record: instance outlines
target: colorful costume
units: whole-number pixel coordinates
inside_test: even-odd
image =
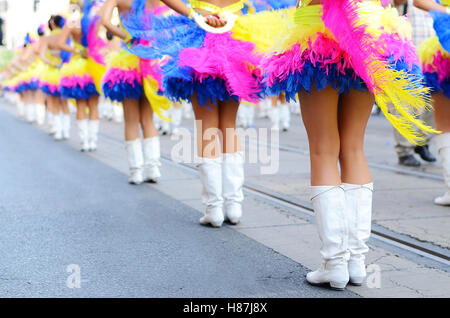
[[[39,77],[37,76],[42,68],[42,63],[43,63],[40,59],[36,59],[36,61],[31,64],[27,69],[27,70],[21,72],[18,76],[18,80],[19,82],[17,87],[16,90],[17,93],[21,93],[25,91],[33,91],[39,89]]]
[[[103,79],[102,87],[105,97],[117,102],[121,102],[125,99],[134,99],[139,100],[144,94],[149,101],[153,109],[160,117],[164,117],[161,113],[161,109],[170,109],[170,102],[163,96],[161,83],[162,77],[160,70],[161,61],[158,59],[147,59],[141,58],[123,49],[119,51],[111,53],[107,58],[107,71]],[[160,6],[154,10],[155,14],[160,14],[169,9],[165,6]],[[141,40],[139,44],[148,46],[150,42]],[[130,38],[127,42],[135,41]]]
[[[279,40],[273,46],[274,53],[262,63],[266,74],[267,91],[271,96],[285,93],[288,99],[294,98],[296,93],[304,90],[310,92],[313,87],[321,91],[329,84],[340,93],[346,93],[352,89],[363,91],[368,89],[374,93],[377,103],[391,123],[408,139],[413,142],[418,142],[422,139],[414,131],[415,125],[424,131],[433,130],[415,118],[415,112],[430,106],[428,91],[421,86],[421,71],[414,47],[410,40],[410,25],[391,7],[384,9],[378,2],[363,2],[352,0],[338,0],[336,1],[323,1],[324,5],[307,5],[312,1],[306,1],[296,10],[292,24],[282,32]],[[390,104],[394,107],[399,116],[390,112]]]
[[[93,96],[99,96],[93,77],[90,73],[88,59],[84,58],[79,54],[75,54],[71,59],[69,63],[64,64],[61,70],[61,95],[66,98],[72,98],[77,100],[82,99],[89,99]],[[83,47],[79,44],[75,42],[75,48],[82,51]]]
[[[262,76],[259,66],[262,56],[263,49],[268,47],[267,43],[257,41],[256,38],[268,41],[264,32],[255,32],[249,27],[254,24],[254,17],[239,15],[231,32],[219,34],[207,32],[201,28],[190,18],[183,16],[156,17],[151,15],[141,16],[137,14],[124,21],[125,28],[136,38],[143,38],[152,42],[151,46],[131,45],[130,51],[142,57],[153,58],[167,57],[167,62],[162,66],[164,94],[174,101],[189,100],[195,93],[200,104],[203,105],[209,102],[232,100],[238,101],[242,99],[251,102],[257,102],[262,95],[264,89],[261,84]],[[244,6],[243,0],[227,7],[221,8],[202,1],[190,0],[192,8],[202,9],[220,15],[240,13]],[[259,23],[263,22],[265,13],[261,13]],[[146,18],[150,23],[142,23]],[[150,28],[145,28],[151,24]]]
[[[433,93],[441,92],[448,98],[450,98],[450,37],[449,33],[450,23],[450,15],[446,13],[430,12],[434,19],[434,25],[437,35],[423,42],[419,48],[419,56],[422,64],[426,85],[432,88]],[[442,4],[450,8],[450,0],[441,0]]]
[[[53,52],[47,51],[46,56],[54,65],[52,65],[45,63],[45,64],[40,75],[41,80],[40,83],[40,88],[44,93],[55,97],[60,96],[60,92],[61,74],[59,65],[63,62],[59,55],[59,51],[57,52]]]

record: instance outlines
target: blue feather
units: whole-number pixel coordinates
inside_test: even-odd
[[[367,87],[361,78],[358,77],[352,69],[347,69],[343,75],[337,69],[336,64],[331,65],[327,74],[323,67],[318,62],[315,66],[309,61],[307,61],[300,72],[298,71],[288,75],[284,80],[275,82],[272,86],[266,88],[266,95],[271,96],[278,96],[285,93],[288,100],[295,100],[297,93],[303,91],[310,92],[314,85],[320,91],[329,85],[340,94],[348,94],[350,90],[367,91]],[[405,72],[408,76],[411,83],[420,85],[422,81],[422,73],[419,65],[410,65],[402,58],[396,61],[392,55],[388,60],[389,65],[394,69]]]
[[[105,97],[110,99],[114,101],[121,102],[125,99],[134,99],[139,100],[143,94],[143,89],[142,85],[135,80],[133,84],[122,82],[112,84],[108,82],[103,83],[103,90]]]
[[[434,21],[433,25],[440,42],[443,48],[448,52],[450,52],[450,14],[440,12],[436,11],[430,11],[431,16],[432,16]]]
[[[91,10],[95,3],[95,1],[93,0],[85,0],[84,3],[82,10],[81,28],[82,30],[81,44],[85,47],[88,47],[88,42],[87,38],[92,18],[90,14]]]
[[[82,88],[79,84],[75,87],[71,87],[61,86],[60,91],[61,89],[61,96],[68,99],[71,98],[78,100],[85,100],[89,99],[94,96],[99,96],[99,92],[98,94],[95,84],[91,83],[86,86]]]

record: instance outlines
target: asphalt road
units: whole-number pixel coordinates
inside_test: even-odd
[[[153,188],[130,186],[122,174],[62,142],[54,142],[45,132],[17,119],[3,109],[0,111],[0,297],[353,297],[351,292],[337,292],[310,286],[305,282],[306,268],[228,227],[218,229],[206,228],[198,225],[199,214],[191,208],[164,195]]]

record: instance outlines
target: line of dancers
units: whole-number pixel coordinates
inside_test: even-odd
[[[27,62],[19,81],[13,76],[3,83],[3,88],[21,93],[23,102],[43,105],[44,98],[57,128],[55,138],[67,138],[67,100],[76,100],[77,119],[83,150],[96,150],[97,142],[100,96],[123,105],[126,146],[130,171],[129,183],[156,182],[161,178],[160,142],[154,116],[167,120],[169,108],[176,109],[175,122],[179,120],[183,103],[191,104],[196,120],[198,169],[203,190],[202,195],[206,208],[200,224],[221,227],[224,221],[237,225],[242,217],[244,173],[244,155],[236,130],[236,118],[245,127],[251,127],[255,104],[262,103],[262,115],[269,110],[273,129],[289,129],[289,107],[299,109],[308,134],[311,166],[311,198],[315,212],[323,262],[319,269],[307,274],[307,281],[312,284],[327,284],[341,291],[348,284],[361,285],[366,278],[365,256],[369,250],[367,244],[371,231],[373,183],[363,150],[365,129],[375,102],[390,122],[409,141],[418,144],[422,141],[421,132],[438,133],[438,149],[443,162],[448,192],[436,200],[437,204],[450,205],[450,65],[448,22],[450,1],[416,0],[416,5],[432,13],[437,34],[420,48],[421,62],[410,39],[411,27],[386,1],[324,0],[289,1],[241,0],[101,0],[70,1],[82,9],[79,18],[71,17],[67,23],[62,16],[51,17],[49,25],[51,33],[26,47],[18,58]],[[434,104],[438,131],[424,124],[416,115]],[[13,86],[14,81],[41,88],[30,95]],[[109,35],[106,41],[99,35],[100,26],[106,27]],[[120,25],[112,20],[116,9],[120,16]]]

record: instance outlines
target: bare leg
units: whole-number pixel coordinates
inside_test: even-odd
[[[53,114],[54,114],[54,106],[50,95],[45,95],[46,101],[47,112]]]
[[[203,201],[206,205],[205,215],[200,220],[200,224],[205,225],[210,224],[215,227],[220,227],[224,220],[222,185],[222,166],[220,162],[219,155],[220,150],[218,146],[219,130],[219,105],[210,104],[201,106],[198,102],[197,95],[192,96],[192,103],[196,121],[197,137],[197,147],[198,155],[201,159],[199,166],[199,174],[203,189],[202,192]]]
[[[239,103],[235,101],[228,101],[224,102],[219,102],[219,128],[221,132],[222,141],[221,139],[222,151],[224,153],[232,153],[241,152],[242,148],[239,137],[236,131],[236,120],[237,114],[239,107]]]
[[[62,114],[69,115],[70,113],[68,104],[68,100],[66,99],[60,99],[59,102],[61,106],[61,111],[64,113]]]
[[[372,106],[374,102],[374,97],[369,93],[363,93],[356,91],[352,91],[347,95],[342,95],[339,110],[339,120],[340,150],[340,161],[342,182],[352,184],[363,185],[371,182],[371,177],[364,152],[364,137],[367,124],[370,117]]]
[[[243,189],[244,179],[244,157],[242,152],[242,148],[239,137],[236,130],[236,118],[239,106],[238,102],[231,100],[232,101],[222,102],[219,105],[219,124],[223,156],[222,171],[222,193],[224,201],[224,211],[225,219],[234,224],[238,224],[242,216],[242,203],[244,199]]]
[[[97,96],[92,96],[87,102],[87,106],[89,109],[89,120],[93,121],[94,120],[99,120],[99,110],[98,112],[99,97]]]
[[[86,118],[86,110],[88,106],[87,101],[88,100],[77,100],[77,108],[76,119],[79,120],[85,120]]]
[[[59,97],[50,96],[49,99],[52,105],[52,113],[55,115],[59,115],[61,111],[61,102]]]
[[[142,97],[140,101],[139,109],[140,113],[140,122],[143,133],[144,139],[151,138],[158,136],[158,132],[154,124],[153,119],[153,111],[150,104],[147,99],[148,98]]]
[[[37,104],[44,104],[45,102],[45,96],[42,91],[38,90],[35,94],[35,99]]]
[[[307,131],[309,143],[311,166],[311,186],[333,186],[342,184],[338,168],[338,161],[340,149],[340,140],[338,126],[338,95],[336,91],[330,87],[328,87],[320,92],[314,89],[309,94],[303,91],[298,94],[301,102],[301,109],[303,121]]]
[[[132,99],[127,99],[123,101],[124,112],[125,126],[125,141],[132,141],[140,138],[139,131],[140,116],[139,105],[139,101]]]
[[[218,143],[219,119],[219,106],[208,102],[208,108],[206,105],[200,106],[197,99],[196,94],[192,98],[192,104],[196,120],[202,125],[197,125],[197,140],[198,156],[205,158],[217,158],[219,155]]]
[[[433,99],[434,113],[436,125],[437,130],[441,131],[445,133],[450,132],[450,99],[445,97],[442,93],[432,95]]]
[[[443,173],[445,180],[446,187],[446,191],[444,195],[435,199],[435,204],[446,206],[450,206],[450,99],[446,98],[442,93],[433,95],[433,99],[434,113],[437,130],[442,131],[442,134],[436,136],[436,142],[440,158],[441,158],[443,169]]]

